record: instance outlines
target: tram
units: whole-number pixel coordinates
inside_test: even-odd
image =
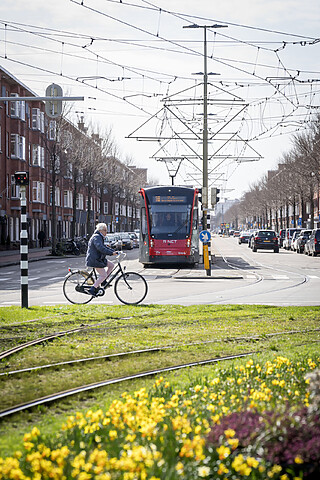
[[[141,199],[140,222],[139,261],[144,265],[177,263],[193,265],[199,261],[199,235],[198,202],[198,190],[190,187],[170,186],[143,187],[140,191]]]

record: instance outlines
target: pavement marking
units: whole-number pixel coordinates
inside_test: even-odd
[[[64,260],[51,260],[50,263],[60,263],[58,264],[62,263],[66,263],[68,261]]]
[[[290,279],[289,278],[289,277],[285,275],[272,275],[272,278],[276,280]]]
[[[10,277],[6,277],[8,278],[0,278],[0,281],[5,281],[12,280],[12,278]]]
[[[320,278],[319,276],[313,275],[309,275],[308,274],[309,278],[318,279]]]

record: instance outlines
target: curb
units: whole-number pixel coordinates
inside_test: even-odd
[[[84,256],[85,255],[73,256],[75,255],[63,256],[55,256],[47,255],[42,257],[36,258],[30,258],[28,259],[28,263],[40,261],[43,260],[58,259],[77,258],[75,257],[80,258]],[[17,265],[19,265],[21,260],[19,259],[20,260],[16,260],[5,262],[0,262],[0,268],[5,267]]]

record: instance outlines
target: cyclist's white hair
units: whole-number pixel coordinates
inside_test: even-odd
[[[106,229],[107,229],[107,225],[104,223],[98,223],[96,226],[96,230],[99,231]]]

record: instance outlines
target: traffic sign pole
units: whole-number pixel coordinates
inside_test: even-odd
[[[211,234],[209,230],[204,230],[200,232],[199,237],[200,240],[203,244],[203,253],[204,267],[208,276],[211,276],[211,256],[210,252],[211,252],[210,246],[211,238]]]

